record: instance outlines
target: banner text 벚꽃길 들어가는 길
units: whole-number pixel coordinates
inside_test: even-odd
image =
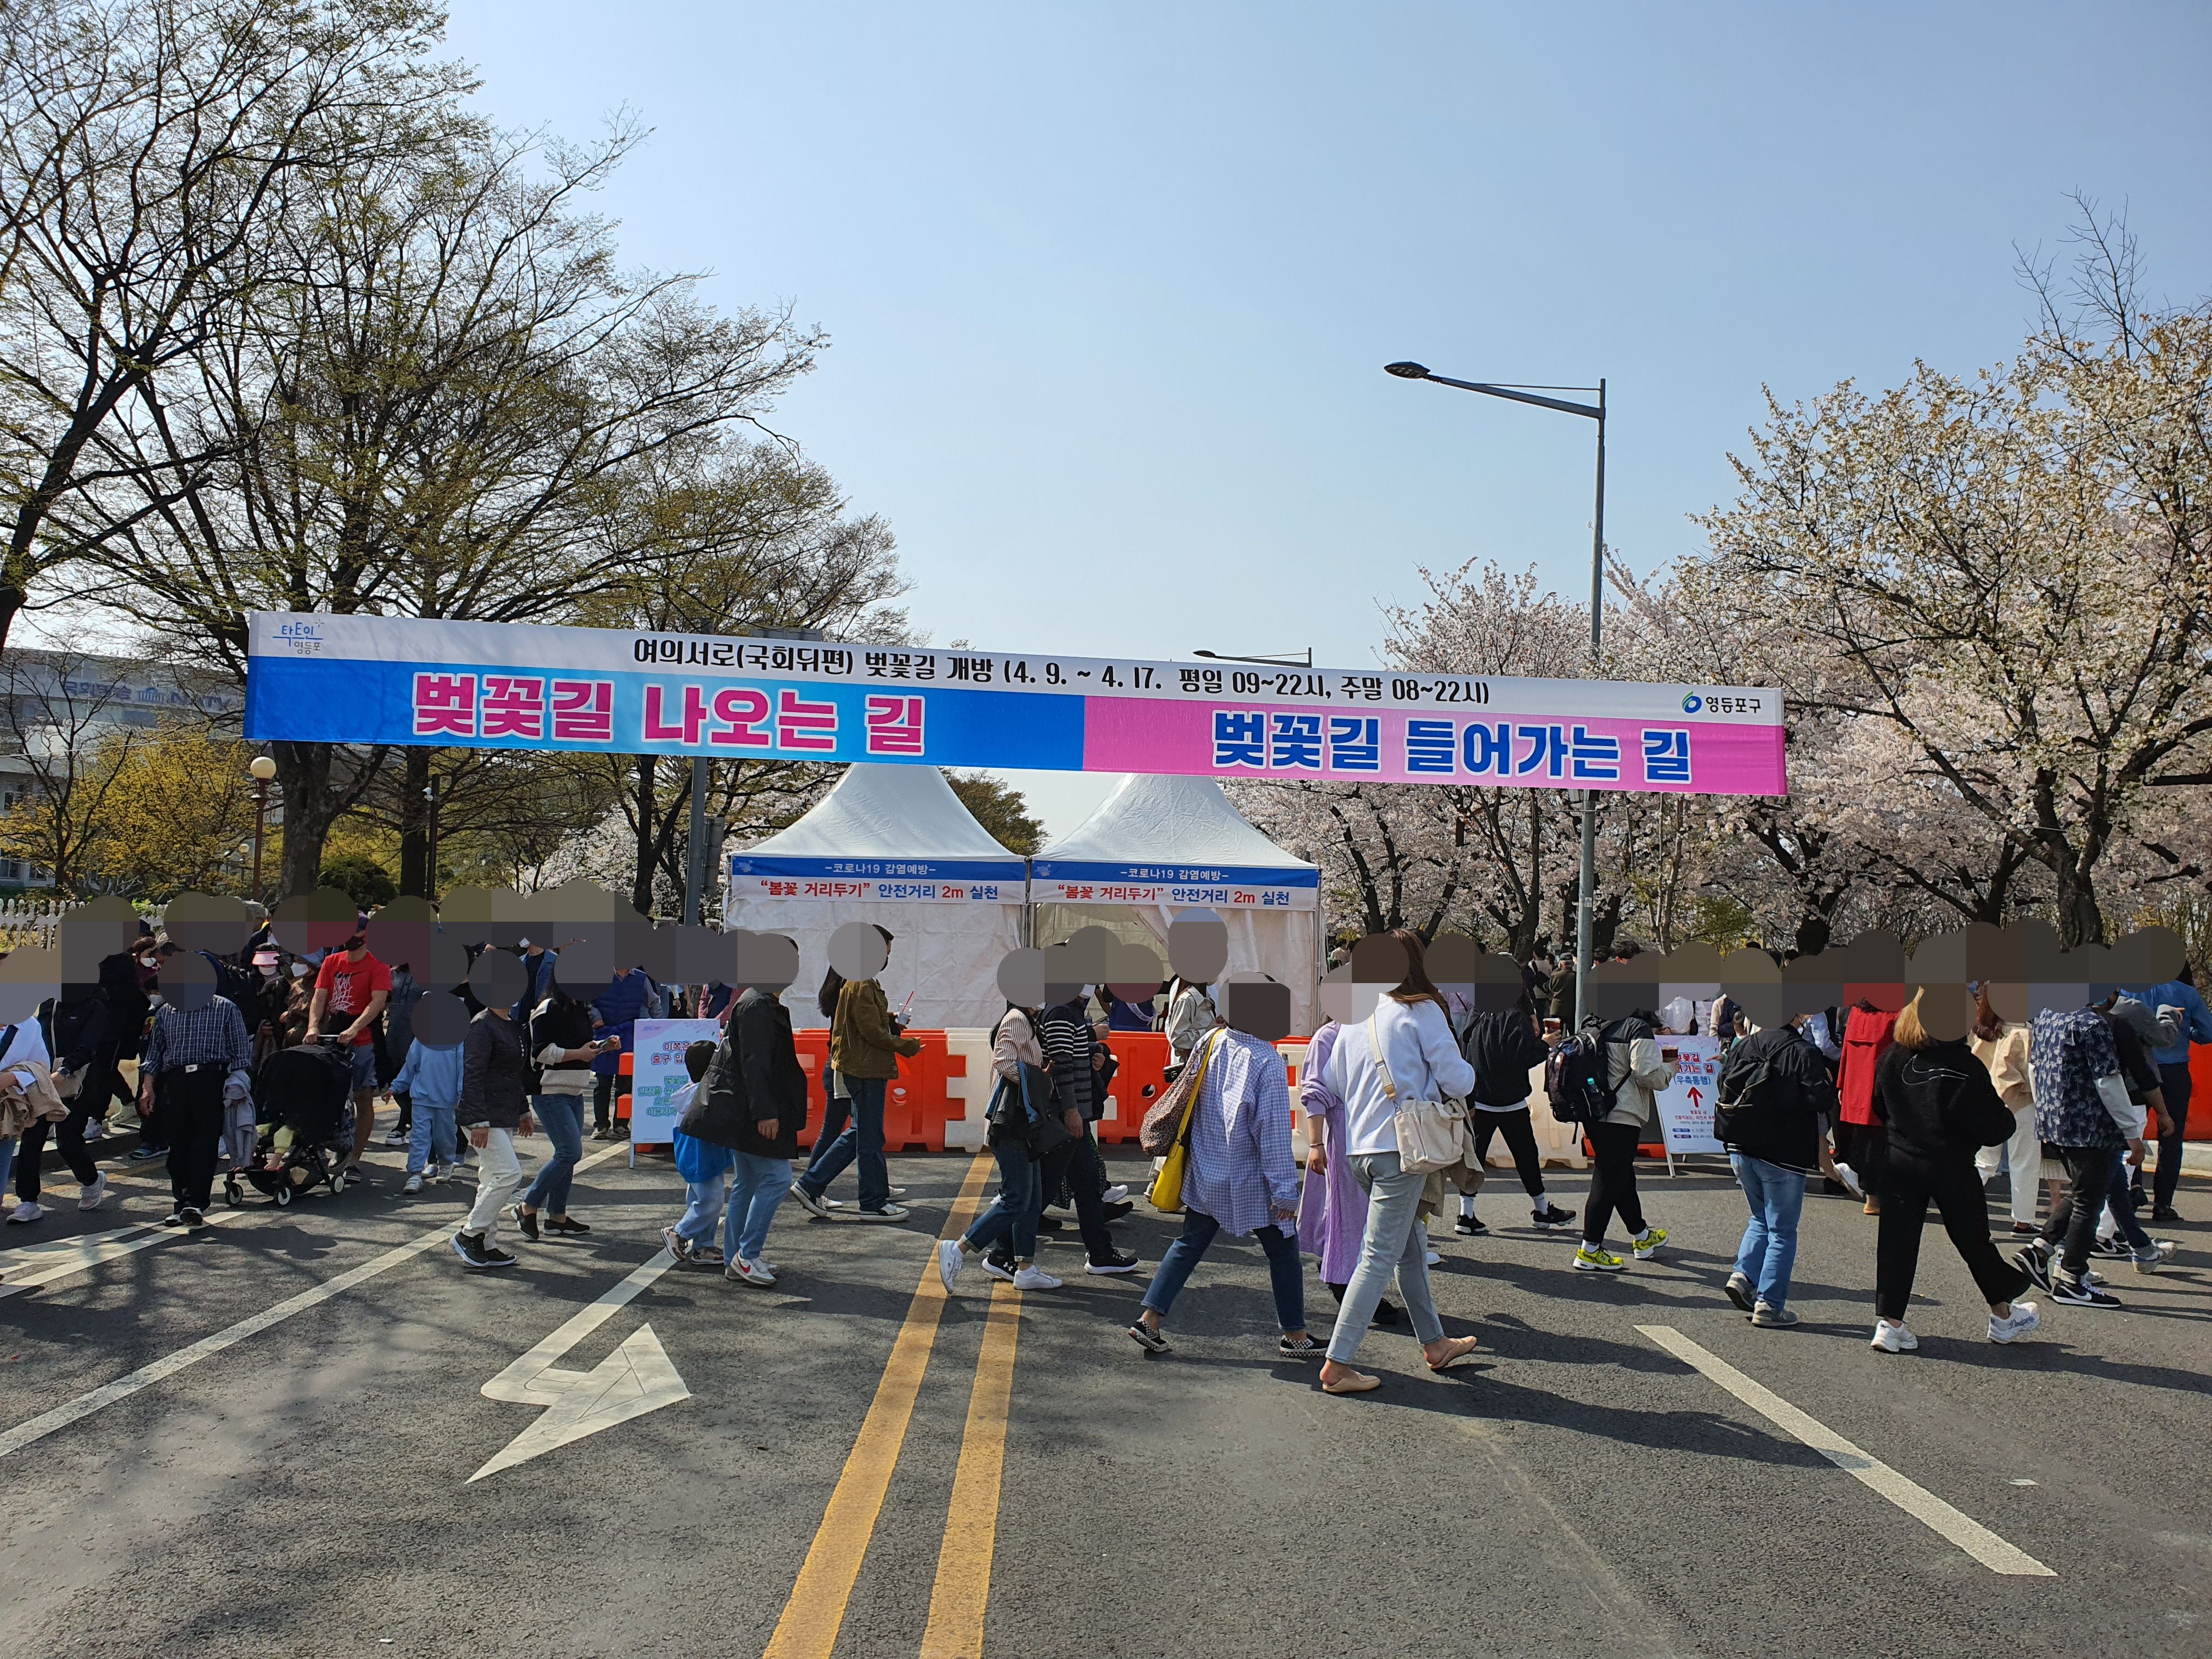
[[[1190,664],[378,617],[261,612],[252,618],[245,733],[251,739],[905,763],[946,766],[1751,795],[1786,794],[1781,694],[1769,689]]]

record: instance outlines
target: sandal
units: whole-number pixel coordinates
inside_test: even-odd
[[[1320,1385],[1323,1392],[1331,1395],[1350,1395],[1372,1391],[1381,1387],[1381,1378],[1377,1376],[1354,1371],[1333,1382],[1325,1380]]]
[[[1441,1363],[1427,1362],[1425,1353],[1424,1358],[1430,1371],[1440,1373],[1448,1370],[1475,1352],[1479,1346],[1479,1339],[1472,1335],[1456,1339],[1448,1339],[1445,1345],[1448,1351]]]
[[[577,1235],[588,1234],[592,1230],[588,1224],[565,1215],[557,1218],[547,1217],[542,1224],[546,1231],[556,1233]]]

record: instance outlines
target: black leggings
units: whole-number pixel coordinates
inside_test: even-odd
[[[1884,1168],[1877,1243],[1875,1308],[1880,1317],[1903,1323],[1916,1274],[1926,1209],[1930,1200],[1936,1204],[1952,1243],[1973,1276],[1985,1303],[2008,1303],[2030,1285],[2028,1275],[2002,1259],[1990,1235],[1986,1201],[1979,1176],[1970,1157],[1935,1164],[1899,1152],[1893,1143]]]
[[[1584,1243],[1594,1248],[1602,1243],[1610,1221],[1616,1212],[1632,1234],[1641,1234],[1646,1228],[1636,1184],[1635,1161],[1642,1125],[1600,1122],[1588,1125],[1584,1129],[1594,1150],[1595,1166],[1585,1212]]]
[[[1526,1105],[1507,1111],[1472,1110],[1470,1115],[1474,1126],[1476,1161],[1479,1165],[1486,1162],[1493,1133],[1502,1134],[1513,1157],[1516,1171],[1528,1197],[1543,1198],[1545,1188],[1540,1171],[1540,1160],[1533,1130],[1530,1110]]]
[[[40,1165],[50,1126],[57,1151],[81,1185],[89,1186],[97,1179],[98,1169],[87,1150],[83,1136],[91,1101],[82,1089],[70,1104],[69,1116],[53,1124],[44,1119],[34,1121],[22,1133],[15,1164],[15,1187],[18,1198],[26,1202],[36,1201],[40,1193]]]

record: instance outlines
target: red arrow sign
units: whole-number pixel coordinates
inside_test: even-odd
[[[1689,1102],[1694,1107],[1700,1105],[1702,1102],[1702,1092],[1698,1088],[1692,1086],[1686,1091]]]

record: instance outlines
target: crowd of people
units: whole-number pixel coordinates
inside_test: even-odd
[[[1030,1291],[1061,1286],[1039,1263],[1039,1234],[1075,1226],[1088,1274],[1127,1275],[1140,1265],[1110,1231],[1133,1206],[1098,1150],[1118,1032],[1155,1029],[1168,1038],[1172,1116],[1152,1201],[1181,1220],[1127,1333],[1147,1352],[1166,1352],[1176,1300],[1220,1239],[1255,1239],[1267,1261],[1282,1356],[1317,1358],[1325,1392],[1364,1393],[1381,1384],[1352,1364],[1373,1325],[1408,1327],[1431,1369],[1448,1369],[1476,1346],[1444,1333],[1431,1289],[1429,1225],[1454,1206],[1457,1234],[1484,1236],[1476,1203],[1493,1140],[1503,1139],[1536,1228],[1571,1233],[1571,1271],[1615,1274],[1662,1251],[1668,1233],[1645,1215],[1636,1173],[1687,1034],[1718,1039],[1716,1126],[1748,1212],[1724,1292],[1756,1328],[1788,1329],[1802,1206],[1811,1188],[1859,1196],[1875,1224],[1873,1347],[1893,1354],[1917,1346],[1906,1318],[1930,1203],[1987,1303],[1989,1338],[2008,1343],[2039,1328],[2030,1290],[2084,1309],[2121,1305],[2095,1262],[2156,1272],[2174,1248],[2142,1224],[2175,1219],[2192,1042],[2212,1043],[2212,1018],[2189,975],[2026,1015],[2018,987],[1928,985],[1888,1011],[1866,1000],[1763,1024],[1726,996],[1546,1031],[1559,969],[1533,960],[1509,1006],[1483,1006],[1433,982],[1416,934],[1383,937],[1395,981],[1363,1018],[1328,1019],[1311,1036],[1295,1088],[1277,1044],[1225,1018],[1208,984],[1179,975],[1151,998],[1087,983],[1012,991],[995,1029],[988,1137],[1000,1184],[973,1225],[935,1246],[948,1293],[971,1267]],[[217,1175],[281,1194],[312,1182],[366,1182],[380,1094],[397,1108],[385,1145],[405,1147],[404,1194],[476,1165],[475,1197],[453,1249],[471,1269],[514,1266],[510,1242],[591,1232],[568,1206],[585,1136],[619,1137],[619,1063],[640,1019],[696,1013],[720,1020],[720,1039],[692,1044],[672,1152],[686,1203],[663,1237],[676,1261],[763,1289],[778,1282],[769,1235],[787,1198],[814,1217],[896,1225],[910,1218],[884,1157],[885,1091],[917,1048],[878,978],[896,941],[880,927],[814,996],[830,1036],[818,1116],[781,987],[708,987],[695,1002],[629,968],[578,994],[544,944],[470,951],[465,1025],[420,1029],[425,990],[406,963],[380,961],[362,915],[349,937],[319,952],[282,949],[265,924],[233,956],[203,951],[213,991],[176,994],[209,975],[164,973],[183,947],[143,923],[137,942],[0,1036],[0,1183],[15,1176],[10,1225],[38,1223],[48,1139],[90,1211],[106,1195],[101,1143],[119,1127],[137,1129],[131,1160],[167,1159],[176,1226],[202,1225]],[[1531,1106],[1537,1089],[1586,1146],[1592,1174],[1579,1220],[1547,1193]],[[1455,1162],[1412,1158],[1402,1143],[1408,1103],[1455,1103],[1465,1139]],[[1306,1261],[1337,1305],[1326,1340],[1308,1327]],[[1988,1218],[1990,1194],[2001,1191],[2019,1247],[2007,1257]],[[517,1141],[543,1129],[551,1150],[526,1184]],[[301,1103],[309,1074],[329,1079],[326,1111]],[[848,1168],[857,1176],[850,1201],[830,1194]]]

